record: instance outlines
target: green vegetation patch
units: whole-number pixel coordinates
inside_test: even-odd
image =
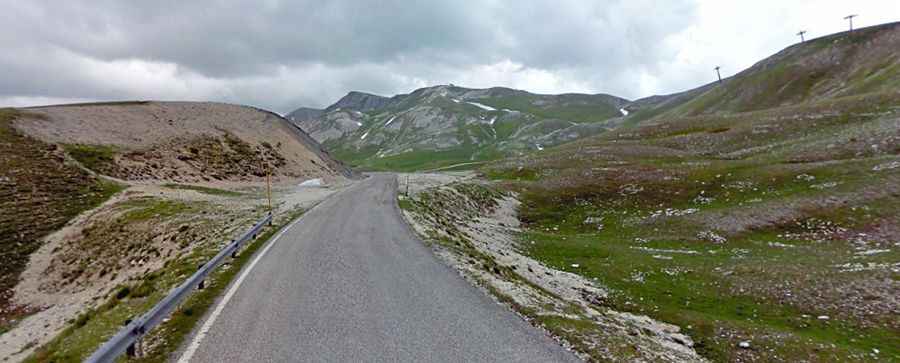
[[[184,184],[168,183],[163,185],[165,187],[171,189],[196,191],[202,193],[212,195],[230,197],[234,197],[243,195],[242,193],[233,191],[209,187]]]
[[[558,119],[581,123],[598,122],[622,115],[614,106],[604,103],[598,100],[583,102],[567,102],[566,95],[559,96],[561,104],[552,104],[540,106],[534,105],[535,97],[526,95],[516,95],[518,96],[496,97],[476,100],[480,103],[499,109],[509,109],[532,114],[541,118],[549,118]]]
[[[115,168],[115,157],[119,152],[115,147],[104,145],[68,144],[63,147],[71,157],[80,163],[85,167],[96,172],[102,173],[106,173],[110,170]]]
[[[122,217],[125,223],[145,221],[152,219],[167,219],[186,212],[197,209],[189,204],[178,201],[153,197],[143,197],[135,198],[122,203],[122,207],[130,209]]]

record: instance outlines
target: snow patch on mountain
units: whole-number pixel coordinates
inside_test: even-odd
[[[487,111],[496,111],[496,109],[492,107],[480,103],[468,101],[465,103],[467,103],[480,108]]]

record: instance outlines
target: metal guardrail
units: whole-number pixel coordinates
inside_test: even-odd
[[[195,288],[202,288],[206,277],[226,259],[229,255],[233,256],[245,242],[256,237],[264,226],[272,223],[272,216],[270,212],[241,237],[231,242],[209,261],[203,265],[189,278],[173,290],[150,310],[138,318],[130,322],[92,354],[86,361],[91,363],[112,362],[136,343],[144,335],[154,327],[160,323],[185,300]]]

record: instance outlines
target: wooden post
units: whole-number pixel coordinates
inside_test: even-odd
[[[271,186],[270,173],[271,175],[269,164],[270,163],[266,162],[266,172],[267,192],[268,208],[270,215],[272,212],[272,205],[271,190]]]
[[[859,15],[853,14],[845,17],[843,18],[849,21],[849,31],[852,32],[853,30],[853,21],[851,20]]]

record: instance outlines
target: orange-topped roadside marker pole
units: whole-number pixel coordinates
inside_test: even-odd
[[[266,168],[266,175],[267,189],[267,193],[268,205],[269,213],[272,214],[272,207],[271,186],[271,174],[270,167],[268,161],[265,162]]]

